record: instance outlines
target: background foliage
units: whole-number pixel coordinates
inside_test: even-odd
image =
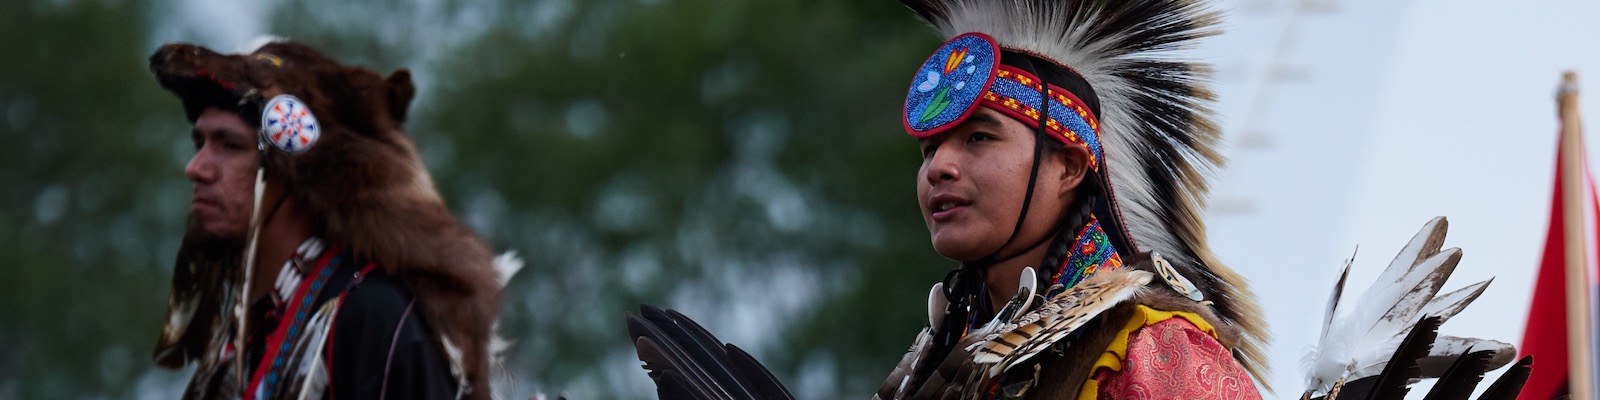
[[[240,11],[261,13],[263,30],[316,45],[337,58],[381,70],[412,68],[421,90],[409,126],[450,206],[501,250],[519,250],[529,264],[508,288],[502,330],[517,342],[500,383],[511,399],[562,391],[574,398],[652,398],[652,387],[625,337],[621,314],[642,302],[680,309],[726,339],[754,352],[805,398],[863,398],[873,391],[921,325],[926,290],[951,264],[933,254],[914,204],[915,145],[901,133],[897,114],[910,73],[939,40],[892,1],[550,0],[519,2],[402,1],[334,2],[284,0]],[[10,145],[0,168],[0,344],[0,398],[170,398],[187,374],[156,369],[147,357],[160,323],[189,188],[180,171],[192,151],[178,104],[151,80],[143,60],[163,40],[191,41],[230,51],[243,46],[210,36],[182,11],[196,4],[172,1],[29,1],[0,16],[0,75],[0,138]]]

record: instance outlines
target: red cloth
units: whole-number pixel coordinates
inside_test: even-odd
[[[1535,368],[1518,399],[1541,400],[1553,399],[1569,393],[1568,382],[1568,335],[1565,263],[1564,205],[1561,188],[1562,172],[1560,166],[1563,159],[1558,146],[1549,225],[1544,248],[1537,275],[1527,323],[1520,348],[1523,355],[1534,356]],[[1589,195],[1585,206],[1598,215],[1600,210],[1593,202],[1594,186],[1585,166],[1584,189]],[[1591,271],[1591,279],[1596,271]]]
[[[1262,399],[1249,375],[1232,356],[1230,352],[1211,336],[1183,318],[1172,318],[1135,330],[1129,337],[1127,353],[1122,372],[1104,368],[1096,372],[1100,399]]]

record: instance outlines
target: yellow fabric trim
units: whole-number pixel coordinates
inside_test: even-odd
[[[1141,328],[1177,317],[1183,318],[1204,332],[1216,338],[1215,328],[1197,314],[1188,312],[1157,310],[1144,305],[1136,305],[1135,311],[1123,328],[1116,335],[1113,340],[1092,367],[1080,392],[1079,399],[1097,399],[1098,393],[1098,382],[1095,378],[1099,369],[1103,367],[1115,371],[1122,371],[1123,362],[1126,358],[1129,338],[1131,334]]]

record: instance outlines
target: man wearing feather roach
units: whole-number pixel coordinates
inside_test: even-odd
[[[929,291],[928,322],[873,399],[1258,399],[1265,371],[1266,327],[1246,282],[1210,253],[1201,216],[1209,172],[1222,164],[1204,63],[1182,61],[1171,53],[1215,32],[1219,15],[1197,0],[1053,1],[1047,0],[903,0],[906,5],[947,39],[916,71],[901,116],[906,133],[915,138],[923,156],[915,194],[936,252],[961,264]],[[1352,313],[1328,309],[1329,320],[1302,397],[1399,398],[1416,378],[1442,378],[1435,391],[1443,398],[1466,399],[1484,372],[1507,364],[1515,350],[1500,342],[1434,336],[1437,325],[1475,299],[1487,282],[1435,297],[1459,258],[1459,249],[1442,250],[1443,218],[1428,223]],[[628,317],[635,343],[663,398],[729,399],[790,397],[780,384],[737,348],[722,345],[683,315],[646,306],[642,315]],[[1527,369],[1523,367],[1483,398],[1514,396]]]
[[[1242,279],[1215,260],[1206,245],[1199,215],[1207,170],[1219,163],[1217,130],[1207,111],[1211,98],[1201,85],[1204,71],[1195,64],[1163,60],[1160,52],[1208,35],[1214,15],[1186,2],[908,1],[907,5],[948,39],[916,70],[901,117],[906,132],[917,140],[924,159],[916,177],[916,197],[936,252],[961,264],[929,292],[929,324],[877,393],[876,398],[1014,398],[1067,399],[1149,392],[1155,398],[1260,398],[1252,378],[1261,371],[1265,327]]]
[[[433,185],[413,143],[402,127],[414,92],[408,71],[399,70],[386,77],[368,69],[342,65],[306,45],[272,41],[247,54],[222,54],[191,44],[165,44],[150,57],[150,67],[161,86],[178,97],[191,124],[195,153],[183,172],[194,185],[189,225],[177,257],[168,314],[154,357],[168,369],[197,364],[184,398],[288,399],[293,398],[462,398],[487,399],[491,333],[504,280],[487,245],[449,212]]]

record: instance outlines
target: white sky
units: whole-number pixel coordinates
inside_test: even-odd
[[[1585,116],[1600,119],[1600,52],[1594,48],[1600,37],[1600,3],[1589,1],[1272,1],[1221,1],[1230,12],[1228,33],[1210,40],[1198,55],[1217,64],[1221,115],[1232,147],[1230,167],[1221,173],[1209,222],[1213,243],[1223,259],[1252,280],[1277,339],[1270,351],[1275,373],[1270,381],[1284,398],[1297,397],[1304,384],[1300,360],[1314,342],[1326,299],[1341,262],[1361,245],[1346,297],[1365,289],[1411,235],[1432,216],[1447,215],[1452,223],[1446,245],[1463,248],[1465,256],[1445,291],[1495,276],[1495,281],[1475,305],[1442,327],[1442,333],[1520,342],[1548,218],[1557,126],[1554,95],[1562,70],[1578,71]]]

